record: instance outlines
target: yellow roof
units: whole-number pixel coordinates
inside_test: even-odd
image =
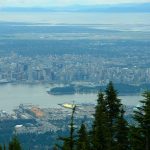
[[[75,104],[69,104],[65,103],[67,104],[63,104],[63,107],[72,109],[73,108],[75,107]]]

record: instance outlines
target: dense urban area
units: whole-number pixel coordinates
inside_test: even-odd
[[[83,26],[79,25],[57,25],[59,26],[52,25],[13,23],[6,23],[4,22],[0,24],[0,34],[2,35],[0,38],[0,83],[7,82],[17,82],[34,83],[38,82],[65,83],[70,83],[76,81],[86,81],[103,85],[106,85],[110,80],[116,83],[122,83],[140,85],[138,84],[150,83],[150,66],[149,68],[150,61],[149,57],[150,53],[149,48],[150,44],[149,40],[150,34],[145,30],[149,27],[145,25],[137,25],[137,31],[134,31],[134,26],[129,26],[122,28],[111,25],[104,27],[100,25],[87,25]]]
[[[85,81],[95,83],[102,85],[106,84],[111,80],[115,82],[115,83],[138,84],[150,83],[150,68],[147,66],[150,62],[147,55],[142,57],[144,58],[142,60],[135,56],[136,57],[114,58],[105,58],[100,56],[82,55],[69,55],[69,54],[58,56],[60,55],[52,55],[40,57],[41,56],[31,57],[24,56],[13,54],[5,57],[0,57],[0,83],[9,82],[15,82],[34,83],[38,82],[53,83],[70,83],[74,81]]]
[[[111,80],[115,84],[122,84],[133,86],[139,86],[139,89],[134,92],[141,92],[141,87],[150,87],[150,49],[149,51],[150,44],[149,40],[150,36],[150,32],[145,30],[148,26],[139,24],[136,31],[133,26],[128,26],[123,28],[105,25],[106,28],[100,25],[57,25],[27,24],[21,23],[1,22],[0,25],[0,84],[20,84],[53,83],[62,84],[66,88],[71,88],[76,91],[80,88],[85,91],[81,86],[106,86]],[[42,108],[39,106],[35,106],[32,104],[21,104],[10,113],[0,109],[0,143],[7,143],[13,135],[17,135],[25,149],[36,149],[34,150],[53,149],[49,146],[54,146],[58,135],[67,135],[68,133],[69,126],[72,109],[68,108],[69,104],[61,104],[56,108]],[[77,104],[77,109],[75,113],[75,125],[77,130],[83,121],[90,128],[91,128],[95,111],[95,104],[87,104]],[[125,106],[125,117],[129,124],[133,124],[133,118],[131,117],[136,106]],[[123,88],[127,93],[132,91],[129,87]]]

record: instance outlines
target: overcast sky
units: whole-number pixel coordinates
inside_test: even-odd
[[[0,0],[0,6],[62,6],[75,5],[73,4],[78,5],[78,4],[81,5],[91,5],[102,4],[106,4],[123,3],[135,3],[150,2],[150,0]]]

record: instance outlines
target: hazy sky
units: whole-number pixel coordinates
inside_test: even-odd
[[[150,0],[0,0],[0,6],[60,6],[75,5],[73,4],[78,5],[76,4],[82,5],[87,4],[87,5],[104,4],[122,3],[135,3],[150,2]]]

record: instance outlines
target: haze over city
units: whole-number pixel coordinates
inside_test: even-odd
[[[150,106],[146,102],[150,100],[150,58],[150,0],[0,0],[0,149],[11,150],[11,146],[16,146],[16,142],[19,149],[14,150],[30,149],[35,150],[59,150],[59,147],[68,147],[64,150],[100,150],[100,147],[107,146],[101,150],[110,150],[111,148],[121,150],[129,150],[130,147],[133,150],[149,150],[150,146],[147,142],[148,149],[144,148],[145,133],[150,133],[149,129],[141,133],[135,131],[144,131],[140,125],[144,123],[134,119],[135,111],[142,111],[142,119],[148,121],[144,125],[144,129],[150,126],[149,116],[148,115]],[[64,137],[73,143],[71,148],[62,141],[57,140],[60,136]],[[79,137],[80,129],[84,129],[88,138],[83,139],[83,144]],[[140,144],[136,140],[132,133],[142,140]],[[143,98],[145,102],[144,107],[140,102]],[[70,132],[73,131],[73,138],[69,137]],[[90,141],[84,141],[90,138]],[[113,118],[109,117],[114,114]],[[105,142],[101,141],[105,138]],[[121,140],[117,137],[123,138]],[[124,142],[123,145],[120,141]]]

